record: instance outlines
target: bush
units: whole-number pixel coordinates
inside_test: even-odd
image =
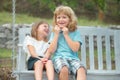
[[[16,79],[11,76],[12,74],[12,63],[11,65],[12,62],[10,58],[0,58],[0,80],[14,80]]]
[[[11,76],[12,72],[10,68],[8,67],[0,67],[0,80],[14,80],[16,79]]]

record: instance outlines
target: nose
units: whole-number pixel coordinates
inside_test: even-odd
[[[47,25],[46,29],[49,30],[49,27]]]
[[[46,29],[49,33],[49,27],[46,27]]]

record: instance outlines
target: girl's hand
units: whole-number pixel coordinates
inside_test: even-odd
[[[63,35],[67,35],[69,32],[67,27],[63,27],[62,29],[63,33]]]
[[[41,60],[45,65],[48,60],[47,58],[46,58],[41,58]]]

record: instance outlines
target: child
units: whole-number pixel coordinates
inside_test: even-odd
[[[77,19],[73,11],[70,7],[66,6],[59,6],[59,8],[58,6],[54,12],[53,23],[53,33],[51,33],[50,40],[50,44],[51,42],[49,50],[50,51],[53,53],[54,53],[53,60],[54,67],[56,71],[59,75],[59,80],[68,80],[68,75],[69,73],[73,73],[76,77],[77,80],[86,80],[86,70],[80,60],[78,56],[78,51],[82,43],[81,41],[79,29],[78,31],[77,26]]]
[[[27,62],[28,70],[34,70],[35,72],[35,80],[42,80],[42,74],[44,69],[46,69],[46,73],[47,73],[48,80],[54,80],[54,70],[52,62],[49,58],[50,58],[50,54],[48,50],[47,49],[49,45],[47,42],[48,40],[49,31],[49,27],[48,23],[47,23],[43,21],[36,23],[32,26],[31,35],[32,36],[26,36],[25,40],[24,41],[24,48],[23,46],[24,50],[28,53],[28,60]]]

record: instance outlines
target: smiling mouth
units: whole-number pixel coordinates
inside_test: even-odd
[[[59,24],[60,28],[61,27],[65,24]]]
[[[48,35],[49,31],[47,30],[44,30]]]
[[[66,23],[59,23],[60,25],[64,25]]]

